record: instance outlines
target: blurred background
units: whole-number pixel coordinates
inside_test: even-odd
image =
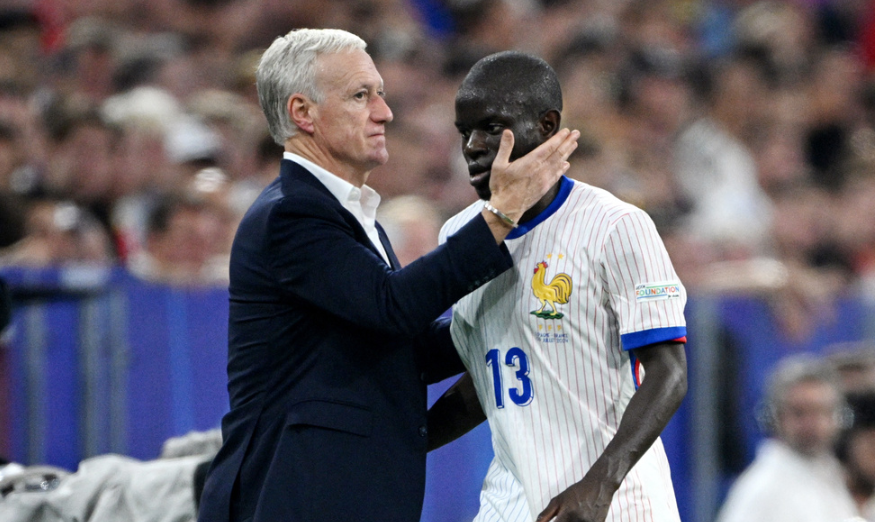
[[[13,321],[0,338],[0,456],[24,464],[48,464],[73,470],[86,457],[111,452],[151,460],[167,438],[217,427],[226,409],[227,256],[236,224],[260,190],[277,175],[282,149],[270,140],[255,94],[254,70],[261,53],[275,37],[298,27],[339,27],[363,36],[382,76],[395,118],[387,130],[390,161],[372,173],[369,182],[383,197],[380,217],[404,263],[436,247],[437,231],[444,220],[474,200],[453,122],[454,93],[472,63],[491,52],[516,48],[542,56],[559,72],[564,93],[563,124],[583,132],[568,176],[605,189],[646,210],[655,221],[688,293],[690,393],[664,435],[683,519],[692,522],[711,521],[733,480],[750,462],[766,433],[756,421],[767,376],[782,358],[804,352],[842,370],[844,392],[875,389],[875,2],[861,0],[0,0],[0,276],[9,287]],[[431,456],[424,522],[468,521],[476,513],[480,483],[491,456],[487,426]]]

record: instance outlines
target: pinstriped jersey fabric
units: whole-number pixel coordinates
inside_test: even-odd
[[[484,484],[478,521],[532,521],[554,496],[581,479],[615,434],[621,417],[636,388],[629,349],[686,335],[683,312],[686,296],[651,220],[642,210],[622,202],[604,190],[564,178],[561,196],[534,221],[537,225],[506,241],[515,262],[514,268],[462,299],[453,309],[452,338],[474,380],[478,396],[489,421],[495,454]],[[607,520],[621,522],[670,522],[679,520],[667,459],[659,439],[628,475],[615,497]],[[484,203],[480,200],[449,220],[441,231],[441,242],[480,211]]]

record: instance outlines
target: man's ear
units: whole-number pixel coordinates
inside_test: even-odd
[[[313,116],[313,111],[315,104],[308,98],[302,94],[298,93],[291,96],[287,102],[287,111],[291,122],[304,132],[311,135],[314,131]]]
[[[556,109],[551,109],[542,115],[539,119],[539,129],[543,137],[547,139],[551,137],[559,130],[561,121],[561,114]]]

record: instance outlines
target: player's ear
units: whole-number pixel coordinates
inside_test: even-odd
[[[545,140],[553,136],[560,128],[561,118],[560,112],[552,108],[542,115],[539,119],[539,128],[541,133]]]

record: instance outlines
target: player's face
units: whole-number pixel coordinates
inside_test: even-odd
[[[541,144],[546,138],[537,117],[527,110],[518,95],[497,93],[484,89],[474,91],[467,89],[459,92],[456,99],[456,126],[462,137],[462,151],[469,170],[470,182],[481,199],[488,200],[491,196],[489,182],[492,164],[498,151],[503,130],[508,129],[514,133],[515,143],[511,155],[511,160],[521,157]]]
[[[393,115],[383,97],[383,81],[369,55],[360,49],[348,52],[323,54],[317,60],[317,81],[325,99],[315,107],[314,128],[314,137],[320,147],[332,160],[357,172],[367,172],[380,165],[385,164],[388,159],[385,136],[385,124],[393,120]]]

